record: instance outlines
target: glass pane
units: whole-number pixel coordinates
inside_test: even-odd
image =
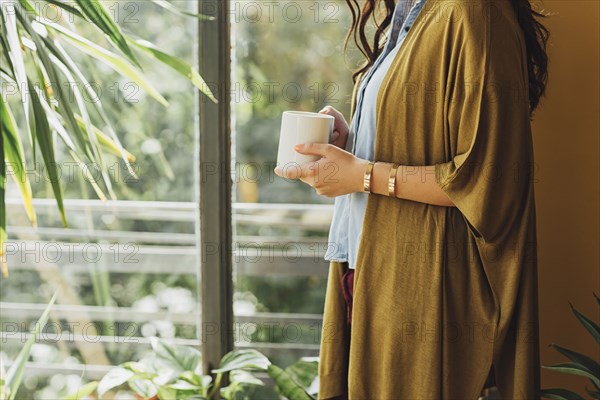
[[[352,82],[349,59],[343,56],[343,41],[351,19],[344,0],[329,1],[231,1],[234,37],[233,94],[232,99],[235,161],[237,169],[235,215],[235,286],[234,311],[238,325],[236,347],[255,347],[267,354],[276,364],[285,367],[302,356],[318,356],[328,265],[323,258],[327,244],[327,233],[331,218],[333,200],[318,195],[306,184],[281,179],[272,172],[276,162],[282,111],[290,110],[319,112],[325,105],[331,105],[349,117]]]
[[[60,288],[57,302],[52,311],[51,322],[32,349],[32,356],[18,399],[58,399],[77,388],[80,382],[98,379],[113,365],[139,359],[150,351],[150,336],[173,338],[175,343],[199,346],[199,312],[198,273],[196,173],[196,124],[197,104],[193,87],[188,80],[142,53],[136,53],[143,67],[143,73],[170,104],[168,109],[153,99],[136,84],[115,74],[109,67],[83,55],[71,46],[63,44],[82,69],[88,80],[94,83],[115,130],[128,151],[137,157],[134,165],[137,178],[129,174],[122,161],[116,156],[106,155],[116,200],[103,203],[98,197],[68,154],[62,142],[56,142],[69,228],[63,229],[49,183],[41,166],[30,164],[29,178],[32,182],[38,219],[38,229],[30,227],[18,189],[9,179],[7,190],[8,233],[7,254],[10,277],[0,281],[3,365],[7,369],[23,345],[32,324],[38,319],[55,290]],[[194,19],[170,13],[148,1],[105,1],[105,6],[126,32],[151,41],[159,48],[195,65],[198,22]],[[74,23],[78,30],[100,45],[111,48],[103,34],[80,19],[64,13],[61,24]],[[197,4],[190,1],[171,1],[179,9],[194,11]],[[57,11],[45,2],[30,1],[38,7],[48,7],[48,13]],[[90,115],[99,128],[107,129],[97,115]],[[26,154],[31,154],[27,137],[23,137]],[[19,125],[23,127],[23,115],[17,115]]]

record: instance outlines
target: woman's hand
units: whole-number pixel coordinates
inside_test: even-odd
[[[313,187],[320,196],[334,197],[350,193],[363,191],[363,181],[365,168],[369,161],[361,159],[346,151],[332,144],[305,143],[295,146],[295,150],[302,154],[309,154],[322,156],[319,160],[299,165],[291,165],[285,168],[278,166],[274,171],[278,176],[290,179],[299,179]]]
[[[332,107],[328,105],[319,112],[319,113],[333,116],[335,119],[333,128],[332,139],[331,143],[341,149],[345,149],[349,132],[349,127],[342,113]]]

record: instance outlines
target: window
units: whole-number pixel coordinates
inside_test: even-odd
[[[286,110],[318,111],[328,103],[348,115],[352,81],[343,52],[343,41],[350,18],[343,0],[266,1],[171,0],[179,9],[217,15],[217,21],[201,22],[168,13],[147,1],[105,2],[121,26],[194,65],[197,61],[201,73],[221,101],[217,105],[196,94],[189,83],[161,65],[143,62],[145,73],[170,103],[168,109],[149,98],[139,87],[113,74],[109,68],[80,56],[88,80],[103,82],[104,104],[125,147],[136,156],[136,177],[131,176],[118,158],[108,158],[116,199],[102,203],[71,162],[64,149],[59,149],[69,228],[63,228],[42,169],[28,171],[35,191],[38,228],[29,225],[16,187],[8,181],[7,194],[9,279],[0,280],[1,355],[6,368],[14,358],[56,287],[60,289],[57,304],[52,308],[51,321],[35,345],[20,394],[23,398],[54,399],[73,391],[81,381],[101,378],[113,365],[140,358],[149,348],[149,336],[159,336],[202,349],[205,366],[215,365],[228,348],[255,347],[283,367],[301,356],[318,356],[321,321],[328,269],[324,257],[333,201],[316,195],[312,189],[299,182],[289,182],[274,176],[281,113]],[[90,37],[105,41],[101,33],[89,31]]]
[[[329,265],[323,258],[327,245],[327,234],[331,218],[333,200],[317,195],[313,189],[303,183],[284,180],[274,174],[282,112],[286,110],[319,111],[328,103],[348,116],[352,81],[347,62],[343,55],[343,41],[349,22],[349,13],[344,1],[232,1],[230,13],[233,33],[232,104],[233,151],[236,168],[234,220],[235,227],[234,246],[235,283],[234,306],[236,321],[237,347],[255,346],[284,367],[302,356],[317,356],[319,352],[323,307]]]
[[[170,103],[168,109],[152,99],[133,83],[118,77],[104,65],[83,57],[78,58],[89,80],[104,83],[99,92],[116,131],[127,149],[136,156],[135,169],[139,178],[131,177],[117,157],[106,156],[117,200],[105,204],[99,200],[59,143],[61,183],[65,193],[68,227],[63,229],[43,168],[30,165],[29,177],[33,185],[38,222],[37,230],[31,227],[25,214],[18,190],[9,178],[7,189],[7,208],[9,240],[7,247],[10,278],[0,280],[1,351],[3,360],[13,360],[25,341],[30,327],[39,317],[57,287],[60,291],[49,324],[32,350],[32,357],[19,393],[20,398],[56,399],[75,388],[82,374],[85,381],[101,378],[111,366],[137,358],[150,349],[149,337],[154,335],[174,339],[176,343],[200,346],[200,320],[199,261],[196,184],[197,180],[197,103],[192,85],[171,70],[139,55],[145,74]],[[147,1],[105,2],[116,21],[126,30],[152,41],[158,48],[166,50],[193,65],[197,55],[197,20],[168,13]],[[176,1],[176,7],[193,11],[196,5],[188,1]],[[88,35],[104,45],[104,36],[90,29]],[[65,44],[74,58],[82,55]]]

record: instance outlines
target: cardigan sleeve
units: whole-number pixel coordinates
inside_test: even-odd
[[[502,11],[485,20],[476,18],[461,20],[462,28],[458,32],[456,50],[452,52],[450,67],[455,79],[451,100],[447,102],[447,161],[435,165],[436,180],[461,213],[476,242],[480,262],[493,295],[497,316],[496,336],[493,345],[493,362],[496,373],[496,382],[502,398],[513,399],[539,399],[539,334],[537,302],[537,259],[535,219],[533,147],[530,122],[525,45],[518,23],[506,2],[482,2],[475,4],[492,4]]]
[[[510,19],[498,15],[485,19],[464,19],[456,35],[457,44],[449,65],[457,72],[452,83],[447,85],[448,95],[452,97],[448,102],[447,123],[450,141],[451,155],[450,160],[435,165],[436,180],[465,218],[472,233],[478,238],[487,243],[499,241],[518,224],[530,193],[533,170],[525,54],[518,26],[511,25]]]

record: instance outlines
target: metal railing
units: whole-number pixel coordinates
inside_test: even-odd
[[[196,231],[198,212],[196,203],[72,200],[65,201],[70,227],[65,229],[60,226],[54,200],[40,198],[34,202],[42,226],[34,228],[28,225],[19,199],[9,198],[6,202],[8,214],[8,229],[7,258],[12,276],[2,284],[10,286],[12,278],[27,273],[36,273],[51,286],[58,285],[69,287],[70,294],[53,306],[52,319],[56,321],[84,321],[98,323],[142,324],[151,321],[168,321],[174,325],[195,328],[196,337],[176,337],[174,343],[199,347],[204,333],[198,297],[192,311],[142,310],[137,308],[83,304],[77,298],[74,286],[92,270],[100,270],[112,277],[125,274],[155,276],[158,281],[163,275],[199,277],[199,253]],[[234,203],[233,216],[239,236],[234,237],[234,274],[238,276],[316,276],[322,279],[327,277],[327,263],[323,259],[332,210],[330,205],[261,204]],[[3,325],[0,334],[3,346],[17,346],[28,337],[26,322],[35,321],[46,306],[40,302],[22,302],[1,296],[0,317]],[[46,332],[38,342],[69,348],[99,347],[111,343],[140,350],[149,347],[149,339],[136,331],[135,335],[110,335],[96,334],[92,342],[83,332],[71,332],[67,335]],[[235,315],[235,324],[297,324],[320,334],[321,314],[256,312]],[[61,363],[29,362],[28,371],[33,374],[44,375],[69,372],[82,373],[89,379],[97,379],[111,367],[105,363],[88,360],[79,365],[65,365]],[[236,347],[256,347],[269,356],[285,353],[295,357],[318,355],[318,341],[307,343],[254,342],[243,339],[235,341]],[[138,229],[159,222],[158,229]]]

